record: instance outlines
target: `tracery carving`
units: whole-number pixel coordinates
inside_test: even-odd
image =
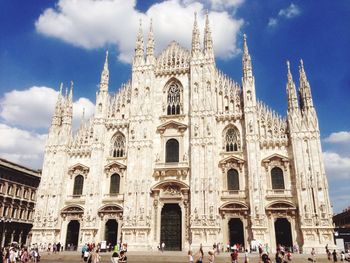
[[[119,133],[118,133],[112,138],[111,143],[111,147],[110,156],[115,157],[124,157],[125,155],[125,137],[123,134]]]
[[[227,131],[225,137],[225,150],[228,152],[237,151],[241,149],[240,135],[239,134],[238,130],[234,127],[230,127]]]
[[[172,82],[169,86],[167,96],[167,115],[176,115],[180,114],[181,106],[181,91],[178,83],[176,82]]]

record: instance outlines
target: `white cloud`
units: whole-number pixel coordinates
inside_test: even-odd
[[[277,25],[277,21],[279,21],[275,18],[269,18],[268,26],[271,27],[273,27]]]
[[[32,168],[41,168],[42,164],[44,149],[45,142],[47,135],[45,134],[40,134],[33,132],[31,132],[13,127],[0,123],[0,157],[14,162],[25,165]]]
[[[300,9],[296,4],[295,6],[292,2],[291,5],[288,7],[284,9],[281,9],[278,14],[280,16],[288,18],[292,18],[299,15],[301,13]]]
[[[73,103],[73,128],[76,129],[79,125],[81,121],[83,113],[84,111],[85,113],[84,119],[88,119],[93,115],[95,106],[94,105],[89,99],[85,98],[82,97]]]
[[[85,0],[79,1],[59,0],[55,8],[46,9],[40,16],[35,24],[37,31],[44,35],[57,38],[74,45],[88,49],[99,48],[112,44],[117,45],[119,52],[119,60],[130,63],[133,53],[139,22],[142,18],[144,32],[148,32],[148,23],[152,17],[157,51],[162,50],[170,41],[175,40],[185,47],[189,47],[191,42],[193,19],[193,13],[197,10],[199,23],[202,30],[204,25],[205,8],[203,3],[193,1],[169,0],[153,4],[144,14],[135,9],[136,1],[114,0]],[[224,11],[211,11],[209,14],[213,35],[215,54],[221,58],[229,58],[239,53],[239,49],[236,45],[236,37],[243,23],[243,19],[236,19]],[[218,7],[230,7],[239,6],[244,0],[211,0],[212,10],[223,10]]]
[[[19,91],[15,90],[5,93],[4,97],[0,99],[0,117],[8,124],[32,129],[43,128],[48,129],[50,125],[56,102],[58,96],[58,92],[51,88],[47,87],[42,87],[34,86],[27,89]],[[88,118],[94,113],[94,104],[89,99],[83,98],[79,98],[73,105],[73,127],[78,127],[79,122],[84,108],[85,108],[85,117]]]
[[[244,1],[245,0],[209,0],[209,1],[211,4],[211,8],[215,10],[223,10],[231,8],[236,8],[241,5]]]
[[[35,86],[21,91],[15,90],[5,93],[4,97],[0,101],[0,117],[4,119],[8,123],[15,125],[19,125],[23,127],[34,128],[48,127],[50,122],[56,100],[57,100],[57,92],[51,88],[45,87],[39,87]]]
[[[346,131],[339,131],[341,132],[336,132],[332,133],[326,138],[324,140],[325,142],[334,143],[346,143],[346,144],[350,143],[350,132]]]
[[[35,86],[21,91],[15,90],[5,93],[4,97],[0,100],[0,116],[6,123],[0,123],[0,157],[21,164],[34,168],[40,168],[42,164],[45,143],[47,134],[41,134],[35,131],[35,129],[43,128],[48,131],[56,102],[58,96],[58,92],[51,88],[47,87],[39,87]],[[88,119],[93,115],[94,109],[94,105],[88,98],[80,98],[73,103],[73,130],[79,126],[83,111],[85,108],[85,118]],[[14,127],[21,126],[22,128]]]
[[[343,156],[335,152],[334,152],[327,151],[323,153],[324,162],[327,174],[327,177],[331,180],[345,179],[349,180],[350,178],[350,157],[346,156]]]
[[[296,5],[292,3],[287,7],[283,9],[279,10],[278,15],[277,17],[270,17],[268,23],[268,27],[273,27],[277,26],[278,23],[281,18],[288,19],[294,18],[295,17],[301,14],[301,12],[300,8]]]

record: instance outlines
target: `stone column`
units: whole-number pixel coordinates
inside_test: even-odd
[[[5,230],[5,225],[3,228],[3,233],[1,243],[1,247],[4,247],[5,245],[5,240],[7,232],[6,228]]]
[[[22,230],[19,235],[19,239],[18,242],[20,246],[22,241],[23,230]]]
[[[10,242],[12,243],[14,239],[15,231],[14,229],[11,233],[11,237]]]

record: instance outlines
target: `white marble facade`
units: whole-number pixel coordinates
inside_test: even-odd
[[[188,50],[173,41],[158,57],[154,53],[155,42],[151,25],[145,49],[141,28],[138,34],[130,81],[119,88],[115,94],[109,93],[108,52],[101,76],[100,88],[96,95],[95,115],[89,120],[84,120],[76,133],[72,134],[72,90],[65,96],[60,92],[46,145],[41,184],[38,193],[32,242],[37,243],[60,242],[67,245],[67,230],[70,222],[76,222],[78,231],[76,238],[78,247],[87,242],[98,242],[108,239],[107,222],[112,218],[115,240],[127,242],[129,249],[146,250],[156,249],[162,238],[162,211],[174,209],[169,204],[178,204],[176,211],[181,211],[177,220],[179,245],[176,249],[187,250],[190,245],[194,248],[202,244],[207,248],[215,242],[240,242],[247,248],[252,240],[256,240],[274,249],[276,245],[276,236],[291,235],[289,243],[303,248],[304,252],[309,252],[312,247],[323,251],[326,244],[333,244],[332,214],[321,148],[318,120],[302,60],[299,67],[300,85],[298,93],[288,66],[286,90],[288,107],[287,117],[283,118],[256,98],[254,75],[245,35],[242,61],[243,71],[241,84],[232,80],[216,68],[208,16],[202,46],[196,19],[193,26],[192,49]]]

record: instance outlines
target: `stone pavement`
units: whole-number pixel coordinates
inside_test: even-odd
[[[184,263],[188,262],[187,253],[185,252],[171,252],[167,251],[163,253],[159,252],[136,252],[130,251],[127,253],[128,259],[128,263],[158,262],[175,263]],[[42,253],[42,263],[59,263],[63,262],[76,263],[83,263],[80,252],[61,252],[56,254],[52,254]],[[293,254],[291,263],[304,263],[309,262],[308,259],[309,255]],[[230,263],[229,253],[222,253],[216,256],[215,263]],[[112,253],[106,252],[101,254],[101,258],[100,263],[109,263],[111,262],[110,258]],[[249,254],[249,263],[259,263],[259,258],[257,254]],[[332,262],[327,260],[326,255],[319,255],[317,258],[317,263],[329,263]],[[238,263],[244,263],[244,253],[239,255]],[[204,258],[204,263],[208,262],[208,258]]]

